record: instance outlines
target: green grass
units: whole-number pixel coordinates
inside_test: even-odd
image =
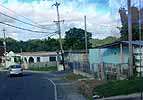
[[[39,71],[51,71],[49,72],[57,71],[57,67],[53,66],[49,67],[29,67],[28,70]]]
[[[93,92],[95,93],[93,94],[96,94],[102,97],[107,97],[119,95],[129,94],[133,93],[140,92],[140,89],[143,88],[143,80],[141,79],[136,79],[132,80],[128,80],[116,81],[109,81],[102,85],[95,88]]]
[[[67,74],[69,75],[65,75],[63,78],[63,79],[72,80],[76,80],[85,78],[88,78],[84,76],[77,74],[79,75],[75,74]]]

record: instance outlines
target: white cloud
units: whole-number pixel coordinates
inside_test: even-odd
[[[67,30],[72,27],[75,27],[84,28],[84,15],[87,15],[87,30],[93,33],[93,37],[102,38],[103,38],[110,35],[117,36],[117,33],[119,36],[119,32],[117,28],[116,29],[117,24],[116,19],[111,16],[110,11],[106,13],[102,13],[102,14],[97,11],[96,4],[87,3],[88,0],[73,0],[70,2],[64,2],[63,0],[59,0],[61,3],[60,7],[59,7],[61,19],[65,20],[64,24],[62,24],[62,33],[63,33]],[[7,7],[13,10],[18,13],[23,15],[27,17],[35,22],[37,22],[43,25],[49,24],[54,24],[52,25],[48,26],[50,25],[45,26],[51,33],[51,31],[55,31],[57,30],[56,27],[53,22],[54,21],[57,19],[56,16],[56,10],[54,6],[51,5],[55,3],[55,0],[46,1],[42,0],[39,2],[41,3],[35,2],[34,2],[31,4],[25,3],[21,3],[17,1],[19,0],[8,0],[8,4],[6,4]],[[16,36],[16,38],[21,40],[24,39],[39,38],[39,35],[42,36],[42,34],[37,35],[39,34],[23,31],[22,31],[12,28],[7,30],[11,31],[13,37]],[[109,7],[114,9],[116,5],[116,11],[120,6],[117,1],[119,0],[109,0]],[[9,11],[5,10],[4,9],[0,7],[0,9],[2,9],[8,14],[15,17],[19,18],[24,21],[29,22],[29,21],[21,17],[19,17],[15,15]],[[36,30],[47,31],[36,28],[33,29]],[[14,25],[19,25],[18,22]],[[25,27],[27,28],[31,28],[32,30],[32,27]],[[23,25],[22,23],[20,27],[24,26]],[[15,22],[10,22],[13,23]]]

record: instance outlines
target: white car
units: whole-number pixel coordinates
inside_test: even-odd
[[[23,75],[23,70],[21,66],[22,65],[17,65],[19,64],[15,65],[10,65],[9,68],[9,72],[10,76],[15,75]]]

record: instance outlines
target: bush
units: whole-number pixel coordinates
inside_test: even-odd
[[[127,80],[113,81],[109,81],[106,83],[102,85],[95,88],[94,91],[94,96],[95,94],[100,96],[102,97],[106,97],[120,95],[130,94],[133,93],[140,92],[140,89],[143,88],[143,80],[141,79],[136,79],[132,80]]]

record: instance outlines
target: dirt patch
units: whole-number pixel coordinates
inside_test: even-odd
[[[93,89],[96,87],[105,83],[105,81],[95,80],[82,80],[77,82],[77,86],[79,90],[79,92],[85,96],[85,98],[86,96],[88,100],[91,100],[93,95]]]

